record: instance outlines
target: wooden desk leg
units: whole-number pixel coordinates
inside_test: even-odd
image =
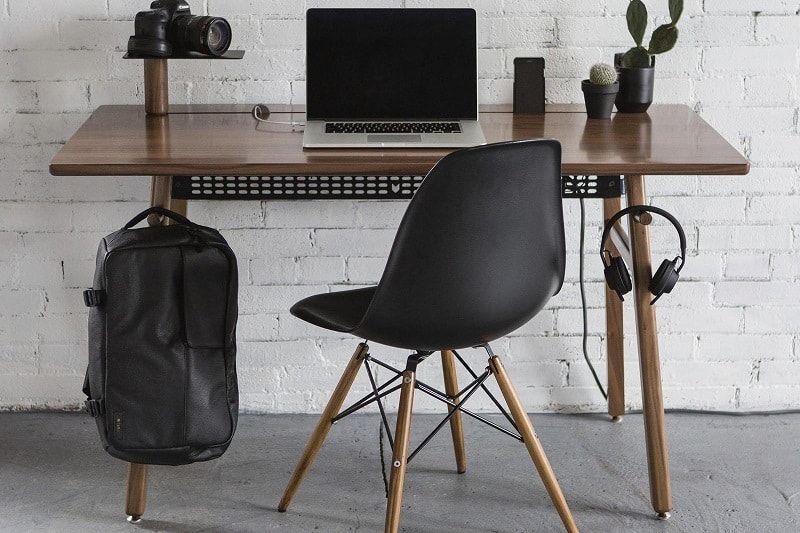
[[[144,70],[145,110],[149,116],[163,117],[167,116],[169,103],[168,94],[168,64],[166,59],[144,59]],[[126,503],[126,513],[130,522],[138,523],[143,515],[146,507],[148,465],[144,464],[128,463],[128,473]],[[181,200],[172,205],[171,192],[172,176],[153,176],[151,180],[151,192],[150,205],[176,210],[180,214],[186,215],[186,200]],[[151,226],[169,223],[162,216],[153,214],[148,217],[148,222]]]
[[[606,322],[607,334],[607,346],[608,400],[608,412],[614,422],[619,422],[624,413],[625,409],[624,374],[623,313],[622,302],[617,294],[605,284],[605,293]],[[607,223],[610,218],[621,209],[621,201],[619,197],[604,199],[604,222]],[[610,239],[606,245],[612,254],[618,255],[618,251]]]
[[[464,473],[466,470],[466,457],[461,412],[459,411],[451,417],[450,422],[451,433],[454,447],[456,464],[458,473]],[[454,396],[459,392],[457,378],[454,354],[450,350],[441,351],[444,379],[445,391],[449,396]],[[455,408],[448,405],[448,412],[452,412]],[[458,402],[458,398],[454,398],[454,402]]]
[[[175,212],[184,216],[187,216],[188,210],[188,204],[187,200],[181,199],[177,199],[171,198],[170,202],[171,210]]]
[[[668,518],[672,508],[666,431],[661,384],[661,372],[658,345],[655,307],[650,305],[651,296],[648,287],[652,272],[649,235],[648,227],[635,221],[633,217],[629,217],[629,228],[633,261],[634,290],[645,429],[652,506],[660,518]],[[640,175],[627,176],[627,189],[628,205],[646,204],[644,177]]]
[[[128,521],[132,523],[139,523],[145,511],[147,490],[148,465],[144,464],[128,463],[128,478],[126,500],[126,513],[128,517]]]

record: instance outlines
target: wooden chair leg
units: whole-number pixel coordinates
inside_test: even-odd
[[[304,450],[279,504],[278,511],[285,512],[323,443],[332,425],[332,419],[338,414],[365,357],[368,353],[368,347],[367,343],[360,343],[350,360],[315,428]]]
[[[389,486],[389,491],[385,524],[385,533],[395,533],[399,530],[400,516],[408,454],[414,391],[415,385],[415,372],[407,369],[403,374],[403,380],[398,411]]]
[[[138,523],[145,512],[147,492],[148,465],[144,464],[128,463],[128,475],[126,501],[126,512],[128,519],[131,523]]]
[[[454,448],[456,464],[458,473],[464,473],[466,470],[466,456],[461,413],[458,411],[450,418],[450,426]],[[448,395],[454,397],[459,392],[454,354],[449,349],[441,352],[444,379],[445,391]],[[452,412],[455,408],[448,405],[448,411]],[[458,398],[453,399],[458,403]]]
[[[489,360],[489,365],[496,378],[498,384],[531,457],[550,497],[556,508],[567,531],[571,533],[578,531],[572,515],[551,466],[535,433],[531,422],[502,364],[497,356],[492,356]]]

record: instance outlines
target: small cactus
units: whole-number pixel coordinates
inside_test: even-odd
[[[616,69],[610,65],[605,63],[597,63],[591,67],[589,78],[590,82],[597,85],[612,85],[617,82],[618,77]]]

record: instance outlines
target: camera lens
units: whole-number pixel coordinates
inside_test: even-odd
[[[194,51],[209,55],[220,56],[227,51],[231,43],[232,34],[230,25],[225,19],[211,16],[184,16],[177,18],[174,22],[174,28],[177,39],[174,40],[186,51]]]
[[[213,54],[223,54],[228,48],[231,41],[231,34],[229,24],[223,19],[216,19],[208,27],[206,40],[209,50],[213,50]]]

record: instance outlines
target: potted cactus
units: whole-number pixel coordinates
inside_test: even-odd
[[[616,69],[610,65],[603,63],[597,63],[590,68],[589,80],[582,80],[582,88],[588,117],[594,119],[606,119],[610,118],[614,103],[616,97],[619,89],[618,77]]]
[[[670,51],[675,45],[678,38],[677,24],[683,12],[683,0],[668,0],[670,22],[657,27],[653,32],[647,47],[642,46],[647,25],[648,11],[642,0],[630,0],[626,15],[628,29],[636,45],[624,53],[615,55],[615,64],[619,72],[620,89],[616,99],[616,107],[619,112],[645,112],[652,102],[653,96],[655,55]]]

